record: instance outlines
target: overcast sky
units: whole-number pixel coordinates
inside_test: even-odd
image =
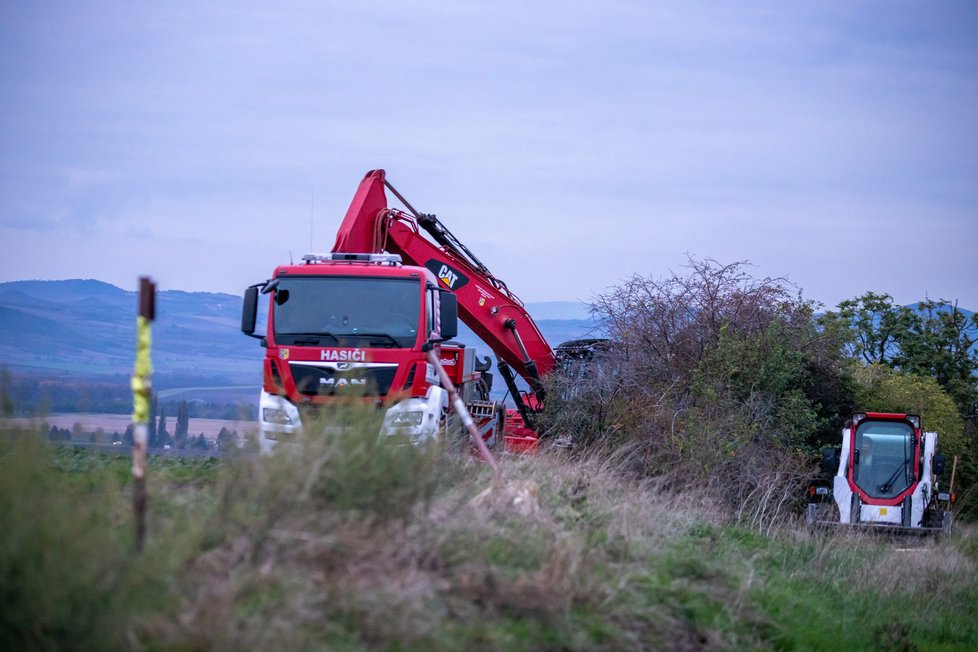
[[[0,280],[96,278],[133,290],[139,275],[150,274],[162,288],[239,293],[293,255],[327,250],[363,173],[378,166],[415,207],[438,217],[525,301],[586,300],[633,274],[661,276],[681,269],[687,253],[726,262],[750,260],[757,276],[786,276],[810,297],[830,306],[868,290],[891,293],[900,304],[941,296],[978,310],[978,3],[969,1],[783,2],[601,1],[521,2],[84,2],[3,2],[0,14]]]

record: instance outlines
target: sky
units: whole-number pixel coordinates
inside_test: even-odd
[[[318,2],[154,2],[43,2],[0,3],[0,280],[94,278],[136,290],[138,276],[149,275],[164,289],[239,293],[281,264],[310,251],[328,251],[358,183],[368,169],[385,168],[390,182],[419,210],[434,214],[525,301],[587,301],[634,275],[659,277],[682,272],[689,257],[749,262],[756,277],[784,277],[827,307],[870,290],[892,295],[899,304],[942,297],[978,310],[978,3],[960,1],[670,1]]]

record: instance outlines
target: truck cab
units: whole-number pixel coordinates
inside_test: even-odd
[[[300,264],[278,266],[270,280],[253,286],[245,292],[241,331],[260,340],[266,350],[259,406],[260,446],[266,452],[279,442],[294,439],[307,421],[327,407],[344,399],[369,402],[385,410],[383,432],[403,434],[418,442],[435,437],[449,400],[426,356],[429,350],[436,349],[457,333],[457,301],[453,294],[440,288],[434,275],[427,268],[402,265],[399,255],[368,253],[306,254]],[[255,335],[259,294],[269,295],[266,333]],[[444,355],[465,367],[464,352],[447,346]]]

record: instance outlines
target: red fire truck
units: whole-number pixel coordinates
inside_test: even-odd
[[[263,451],[300,433],[304,420],[349,396],[374,401],[385,411],[383,433],[402,433],[417,441],[435,437],[444,424],[448,406],[447,394],[426,356],[434,349],[477,423],[485,442],[491,446],[504,441],[507,450],[535,449],[539,443],[533,417],[543,408],[544,392],[542,378],[555,369],[561,350],[574,360],[581,360],[591,341],[578,341],[553,351],[518,297],[433,215],[419,214],[387,181],[383,170],[372,170],[365,175],[341,224],[331,253],[305,255],[301,263],[278,266],[269,280],[249,287],[244,296],[242,332],[260,339],[266,350],[259,414]],[[490,360],[478,360],[472,350],[449,341],[456,336],[458,317],[495,353],[498,369],[516,406],[508,410],[490,398]],[[255,334],[259,295],[270,296],[266,333]],[[388,207],[387,189],[406,207],[408,212]],[[518,389],[516,375],[525,380],[529,390]]]

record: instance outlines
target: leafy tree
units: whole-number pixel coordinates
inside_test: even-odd
[[[259,452],[260,448],[257,432],[253,429],[249,429],[246,433],[242,450],[246,452],[255,453]]]
[[[0,368],[0,417],[8,417],[14,414],[15,407],[14,400],[12,395],[13,379],[6,367]]]
[[[952,396],[961,414],[966,416],[973,412],[978,395],[974,374],[978,367],[978,354],[972,348],[978,337],[978,316],[967,317],[954,302],[925,300],[914,307],[896,306],[889,295],[868,292],[859,297],[841,302],[837,312],[829,312],[821,319],[826,333],[839,338],[849,355],[868,364],[881,364],[917,375],[932,377]]]
[[[868,364],[891,364],[899,352],[899,340],[906,327],[905,321],[909,311],[901,306],[894,305],[892,297],[888,294],[877,294],[870,291],[859,297],[843,301],[838,304],[838,312],[829,311],[822,318],[823,323],[830,327],[835,327],[834,332],[841,334],[844,347],[849,356],[859,359]]]
[[[951,395],[962,414],[970,414],[978,397],[974,373],[978,368],[978,354],[972,349],[978,335],[978,315],[966,316],[955,303],[944,300],[937,301],[927,300],[918,304],[918,308],[907,317],[904,328],[900,336],[900,354],[895,362],[898,367],[908,372],[933,378]]]
[[[158,401],[157,395],[153,392],[150,402],[150,412],[148,422],[147,445],[153,448],[160,447],[161,445],[158,438],[157,415],[160,408]]]
[[[59,429],[58,427],[51,427],[48,433],[48,441],[71,441],[71,433],[67,428],[63,429]]]
[[[217,444],[219,450],[232,450],[236,449],[236,435],[226,427],[222,427],[218,435]]]
[[[161,412],[156,430],[157,436],[157,446],[162,447],[171,444],[172,440],[166,426],[166,417],[163,412],[163,408],[161,406]]]
[[[187,401],[180,401],[177,407],[176,425],[174,435],[174,441],[177,448],[185,448],[187,445],[187,440],[189,428],[189,413]]]

